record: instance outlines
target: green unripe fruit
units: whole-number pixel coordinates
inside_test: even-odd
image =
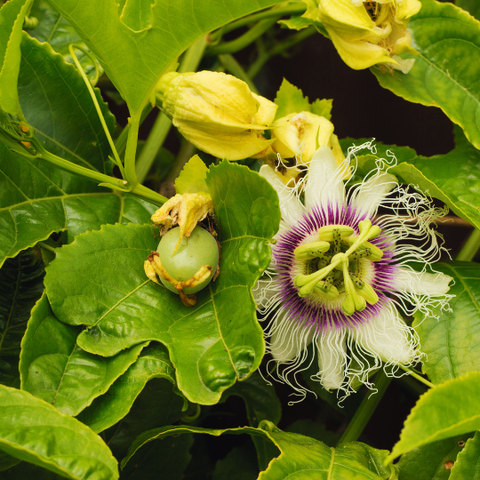
[[[209,284],[213,277],[217,269],[219,258],[218,246],[215,240],[211,234],[202,228],[197,226],[188,238],[184,237],[181,242],[174,256],[173,253],[179,238],[180,228],[178,227],[169,230],[162,238],[157,249],[162,264],[166,271],[176,280],[180,282],[186,281],[196,274],[203,265],[208,265],[212,267],[212,273],[208,279],[196,286],[184,289],[184,293],[189,294],[195,293],[201,290]],[[173,284],[162,278],[160,278],[163,285],[172,292],[179,294]]]

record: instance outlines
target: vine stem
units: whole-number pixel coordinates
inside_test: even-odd
[[[416,379],[430,388],[434,388],[435,386],[434,384],[424,378],[423,377],[407,367],[404,366],[399,364],[398,366],[403,370]]]
[[[375,386],[378,391],[374,394],[367,393],[339,441],[337,447],[342,444],[357,440],[360,436],[386,391],[393,377],[388,377],[382,369],[377,374],[375,380]]]
[[[478,251],[480,247],[480,230],[475,228],[458,254],[456,258],[457,261],[472,261]]]

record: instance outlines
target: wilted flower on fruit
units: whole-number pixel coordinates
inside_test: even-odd
[[[379,161],[377,168],[360,183],[353,186],[347,196],[343,179],[355,150],[351,151],[343,165],[339,167],[330,149],[322,146],[315,154],[309,165],[307,176],[292,188],[285,185],[267,164],[259,172],[275,189],[279,196],[282,218],[266,280],[259,281],[254,294],[258,307],[269,321],[265,332],[269,351],[277,365],[277,373],[284,382],[289,384],[302,396],[306,390],[298,384],[297,373],[308,368],[316,358],[319,370],[315,377],[327,390],[341,390],[345,395],[353,391],[352,382],[357,381],[369,385],[368,374],[384,365],[393,369],[417,363],[421,357],[417,333],[400,317],[399,310],[409,315],[418,310],[428,313],[433,307],[448,308],[450,277],[441,273],[429,273],[430,264],[437,260],[442,249],[438,234],[430,222],[446,213],[436,208],[421,194],[402,187],[393,175],[383,170],[386,163]],[[313,343],[313,356],[308,353]],[[411,268],[413,262],[420,271]]]
[[[277,107],[274,103],[252,92],[246,83],[233,76],[218,72],[202,71],[202,72],[181,74],[173,72],[165,74],[160,80],[156,88],[157,103],[171,119],[182,135],[199,149],[218,157],[230,160],[237,160],[250,157],[267,148],[273,142],[265,138],[262,134],[273,122]]]
[[[420,10],[422,4],[417,0],[314,0],[307,10],[306,16],[322,23],[339,54],[346,64],[355,69],[364,69],[380,63],[386,63],[406,74],[414,64],[414,59],[403,60],[396,55],[405,52],[416,53],[415,49],[410,46],[411,36],[407,29],[410,18]]]

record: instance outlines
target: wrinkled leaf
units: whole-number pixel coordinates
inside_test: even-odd
[[[40,466],[65,477],[77,480],[118,480],[118,472],[117,463],[108,448],[100,437],[95,434],[87,427],[73,418],[60,413],[51,405],[25,392],[0,385],[0,406],[2,413],[0,420],[0,449],[17,458]]]
[[[454,284],[448,293],[456,296],[449,303],[451,311],[436,312],[438,318],[432,315],[425,317],[417,313],[413,324],[420,337],[423,352],[427,353],[427,358],[423,363],[422,369],[433,383],[438,384],[450,379],[458,378],[471,371],[480,371],[480,267],[477,263],[461,262],[453,262],[448,264],[444,263],[434,265],[436,269],[454,278]]]
[[[479,477],[480,471],[480,434],[477,430],[473,438],[469,438],[462,450],[458,455],[451,472],[450,480],[454,480],[475,479]]]
[[[415,449],[401,456],[400,461],[396,464],[399,468],[399,480],[445,480],[449,479],[451,471],[444,466],[450,466],[450,462],[455,462],[458,454],[463,448],[458,444],[463,445],[470,435],[463,435],[454,437],[431,443]]]
[[[33,4],[30,14],[31,17],[37,18],[39,22],[36,28],[27,32],[33,37],[42,42],[48,42],[56,52],[61,54],[66,62],[73,64],[73,59],[72,59],[68,48],[70,44],[78,45],[87,50],[88,49],[77,33],[62,15],[52,8],[46,0],[36,0]],[[76,48],[75,52],[85,72],[91,80],[95,78],[96,74],[95,65],[90,57],[86,55],[81,51]],[[99,76],[103,71],[99,63],[91,52],[89,52],[94,59],[99,69]]]
[[[471,372],[455,380],[450,380],[431,389],[421,396],[405,422],[399,441],[394,447],[388,458],[389,462],[400,455],[420,446],[454,436],[464,434],[480,428],[480,372]]]
[[[184,50],[201,37],[211,31],[235,19],[253,12],[276,4],[278,0],[246,0],[226,3],[220,0],[214,0],[206,3],[174,0],[160,0],[156,2],[140,2],[126,1],[122,9],[115,0],[84,0],[80,3],[76,0],[51,0],[51,4],[71,23],[89,47],[96,55],[110,79],[126,101],[132,114],[139,114],[148,100],[159,78]]]
[[[371,68],[382,86],[410,101],[428,106],[438,106],[455,123],[461,126],[472,144],[480,149],[480,86],[478,82],[480,59],[480,23],[467,13],[450,3],[442,3],[432,0],[422,0],[422,9],[410,20],[409,27],[412,37],[412,44],[420,55],[402,54],[402,58],[415,58],[415,64],[408,74],[397,72],[383,71],[377,67]]]
[[[380,467],[376,464],[384,457],[384,452],[366,447],[368,457],[363,457],[354,442],[336,450],[316,440],[296,434],[283,432],[277,428],[270,422],[264,421],[259,428],[248,427],[219,430],[208,429],[199,427],[177,426],[164,427],[146,432],[139,436],[132,445],[127,456],[122,462],[122,467],[128,463],[135,452],[152,441],[165,436],[191,432],[196,433],[203,433],[215,436],[219,436],[225,433],[237,435],[242,434],[248,434],[262,437],[274,443],[281,452],[280,456],[271,462],[266,471],[262,472],[258,478],[264,480],[276,480],[286,478],[338,480],[343,478],[351,480],[378,480],[390,478],[395,480],[396,476],[385,476],[384,472],[394,471],[389,467]],[[373,473],[372,468],[379,473]],[[370,456],[375,452],[374,458]],[[377,467],[381,468],[380,472]]]
[[[44,267],[42,261],[37,252],[28,251],[20,253],[16,258],[8,260],[0,270],[0,383],[10,386],[18,386],[19,382],[18,365],[18,358],[20,351],[20,343],[26,328],[31,309],[42,294],[43,288]]]
[[[165,378],[174,385],[174,370],[169,360],[166,348],[157,344],[145,348],[137,360],[111,387],[106,394],[96,399],[92,405],[81,413],[78,419],[87,425],[94,431],[98,433],[110,427],[115,424],[127,415],[139,394],[141,393],[148,381],[154,378]],[[142,415],[146,414],[142,410]]]
[[[198,303],[193,307],[185,307],[177,296],[148,280],[144,272],[143,264],[150,252],[156,249],[159,237],[154,228],[146,226],[106,226],[100,231],[79,236],[73,244],[63,247],[54,262],[48,266],[46,284],[53,310],[60,320],[73,325],[88,325],[88,329],[79,336],[78,343],[81,348],[95,354],[110,356],[129,346],[148,340],[157,340],[166,345],[176,369],[178,387],[191,402],[210,404],[218,402],[222,392],[240,379],[245,378],[258,367],[265,351],[263,335],[255,314],[255,306],[250,290],[270,261],[270,249],[267,243],[278,229],[279,215],[277,194],[263,178],[243,167],[224,162],[210,170],[206,180],[213,199],[219,230],[219,240],[222,246],[221,273],[216,281],[197,295]]]
[[[12,0],[3,4],[0,10],[0,108],[10,114],[21,117],[22,113],[17,92],[17,82],[19,73],[21,56],[20,53],[20,45],[22,38],[22,29],[25,16],[33,0]]]
[[[63,324],[56,319],[49,305],[47,297],[44,295],[34,308],[22,344],[22,351],[20,359],[20,368],[22,389],[51,404],[62,413],[75,416],[92,402],[94,398],[104,394],[117,378],[122,375],[137,358],[144,345],[139,345],[110,358],[99,357],[83,351],[76,344],[79,328]]]
[[[208,188],[206,182],[207,168],[205,164],[198,155],[194,155],[187,163],[184,167],[175,181],[175,188],[177,194],[191,193],[208,192]]]

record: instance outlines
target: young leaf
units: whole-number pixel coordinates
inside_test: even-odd
[[[19,73],[21,56],[20,53],[20,45],[22,37],[22,29],[25,16],[33,0],[11,0],[3,5],[0,10],[0,109],[10,114],[22,117],[22,112],[19,101],[17,90],[17,82]]]
[[[480,428],[480,372],[471,372],[462,377],[448,381],[431,389],[422,395],[408,417],[401,433],[400,439],[394,447],[387,460],[391,461],[398,456],[423,445],[450,437],[467,433]]]
[[[480,371],[480,354],[478,347],[480,340],[480,307],[478,301],[480,297],[480,267],[477,263],[461,262],[435,264],[435,269],[453,277],[454,283],[448,293],[456,296],[449,303],[451,311],[436,312],[439,317],[416,314],[414,324],[415,328],[419,335],[423,353],[427,353],[427,358],[423,363],[422,369],[433,383],[438,384],[448,380],[460,377],[471,371]]]
[[[175,181],[175,187],[177,194],[191,193],[208,192],[208,188],[206,182],[206,178],[208,169],[204,163],[198,155],[194,155],[187,163],[184,167]]]
[[[80,329],[63,324],[56,319],[50,307],[45,294],[34,308],[22,344],[22,352],[20,358],[20,367],[22,389],[51,404],[60,412],[74,416],[91,404],[94,398],[104,394],[119,376],[120,377],[137,358],[144,345],[140,344],[111,358],[98,357],[83,351],[75,343]]]
[[[64,477],[76,480],[118,480],[118,472],[117,463],[108,448],[100,437],[95,434],[87,427],[73,418],[58,412],[54,407],[24,391],[17,390],[0,385],[0,406],[2,413],[0,425],[0,449],[17,458],[45,468]]]
[[[36,0],[33,4],[30,13],[30,17],[34,17],[38,19],[38,26],[27,33],[41,42],[48,42],[55,51],[61,54],[67,63],[74,63],[69,50],[69,45],[72,44],[78,45],[88,51],[88,49],[74,29],[60,13],[53,9],[46,0]],[[92,60],[93,58],[99,70],[99,75],[103,74],[103,69],[90,51],[91,58],[81,51],[76,49],[75,52],[86,74],[92,81],[96,75],[95,65]]]
[[[8,260],[0,270],[0,383],[10,386],[18,386],[19,382],[18,369],[18,358],[20,351],[20,343],[24,334],[31,310],[35,303],[41,296],[43,289],[44,268],[43,263],[37,252],[28,251],[20,253],[16,258]]]
[[[340,479],[359,480],[394,480],[397,476],[393,467],[384,467],[378,463],[382,461],[386,453],[361,444],[359,448],[354,442],[338,449],[333,449],[314,439],[297,434],[284,432],[275,427],[271,422],[265,421],[258,428],[248,427],[219,430],[208,429],[199,427],[177,426],[164,427],[146,432],[139,436],[131,446],[128,455],[122,460],[122,469],[139,449],[150,442],[166,436],[190,432],[219,436],[225,433],[237,435],[246,433],[255,436],[259,436],[274,443],[279,449],[281,453],[279,457],[272,460],[266,471],[262,472],[258,478],[264,480],[276,480],[287,477],[310,478],[316,478],[328,480]]]
[[[145,348],[135,363],[120,377],[115,381],[106,394],[96,399],[91,406],[84,410],[77,418],[97,433],[99,433],[115,424],[127,415],[138,396],[150,380],[154,378],[163,378],[168,380],[171,384],[175,385],[174,370],[169,360],[168,353],[163,345],[156,344]],[[172,420],[164,423],[171,423],[176,420]],[[146,414],[143,410],[142,415]]]
[[[246,0],[226,3],[220,0],[214,0],[207,3],[197,2],[193,5],[187,1],[165,0],[154,2],[141,2],[126,1],[122,10],[116,0],[104,0],[100,3],[96,0],[84,0],[80,3],[75,0],[51,0],[50,2],[73,26],[102,64],[108,76],[127,103],[132,116],[139,114],[148,100],[160,77],[178,56],[198,39],[215,29],[238,18],[256,11],[276,4],[278,0]]]
[[[457,436],[424,445],[402,455],[397,465],[399,469],[399,480],[445,480],[449,479],[451,470],[449,468],[456,460],[458,454],[462,449],[465,442],[471,435],[467,435]]]
[[[219,228],[219,241],[222,246],[221,273],[216,281],[197,295],[198,301],[194,307],[185,307],[177,296],[148,280],[144,272],[144,262],[151,251],[157,248],[158,236],[152,227],[133,225],[104,226],[100,231],[88,233],[78,237],[71,245],[63,247],[47,270],[46,285],[53,310],[61,321],[74,325],[86,325],[90,327],[79,335],[77,342],[82,349],[98,355],[111,356],[128,347],[144,341],[156,340],[166,345],[176,369],[177,385],[189,400],[196,403],[211,404],[218,402],[222,392],[238,380],[247,377],[257,368],[264,354],[264,343],[262,330],[257,320],[251,288],[269,263],[271,253],[267,243],[277,231],[279,222],[278,197],[265,180],[245,167],[223,162],[218,166],[212,167],[207,177],[207,185],[212,196]]]
[[[480,86],[478,82],[480,59],[480,23],[467,13],[450,3],[442,3],[432,0],[422,0],[422,9],[410,20],[409,27],[412,37],[412,44],[420,55],[404,54],[402,58],[415,58],[415,64],[408,74],[397,72],[383,71],[377,67],[371,69],[382,86],[409,101],[429,106],[438,106],[454,122],[463,128],[467,137],[474,146],[480,149]]]
[[[480,434],[477,430],[473,438],[468,439],[462,451],[458,455],[451,472],[450,480],[455,480],[474,479],[478,474],[480,467],[479,463],[480,461]]]

